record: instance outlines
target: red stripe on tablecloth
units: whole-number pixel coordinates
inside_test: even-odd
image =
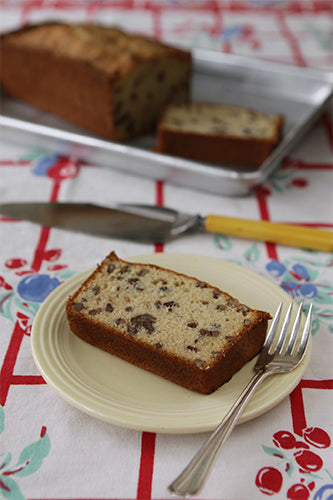
[[[282,12],[286,14],[308,13],[312,14],[329,13],[332,11],[331,0],[313,0],[311,3],[300,0],[277,6],[273,4],[269,7],[263,6],[262,8],[256,1],[252,7],[248,1],[235,0],[222,6],[225,11],[238,12],[252,12],[269,15],[273,12]],[[55,9],[69,10],[87,6],[86,1],[62,0],[53,3],[52,7]],[[135,8],[134,2],[130,0],[126,2],[119,2],[119,0],[106,0],[102,2],[102,8],[116,8],[124,10],[126,9]],[[215,2],[210,0],[204,2],[194,2],[186,7],[187,10],[198,11],[211,11],[214,6]],[[25,9],[35,9],[49,8],[49,4],[41,0],[27,0],[24,4]],[[178,2],[171,2],[160,6],[164,11],[179,9]],[[146,1],[141,7],[150,10],[154,7],[154,2],[150,1]]]
[[[14,328],[8,348],[1,368],[0,375],[0,403],[3,407],[6,401],[9,389],[12,381],[13,373],[16,361],[22,341],[24,335],[24,331],[21,328],[18,322],[16,322]]]
[[[156,191],[155,196],[155,201],[156,205],[161,206],[163,206],[164,202],[164,185],[163,181],[156,181],[155,186]],[[155,253],[160,253],[164,251],[164,244],[162,243],[155,243]]]
[[[42,376],[36,375],[13,375],[11,378],[11,384],[14,385],[37,385],[46,384],[46,382]]]
[[[302,434],[302,430],[306,428],[306,421],[304,405],[301,384],[299,384],[289,396],[290,400],[292,420],[293,422],[293,428],[295,433],[301,436]]]
[[[269,193],[263,189],[259,188],[257,191],[257,199],[258,207],[261,219],[265,221],[271,221],[267,199]],[[333,228],[333,224],[328,222],[291,222],[289,221],[285,222],[281,221],[280,223],[291,225],[299,225],[304,227],[323,228]],[[269,242],[266,242],[266,246],[268,257],[275,260],[278,260],[277,245]]]
[[[45,251],[48,240],[49,239],[50,229],[49,227],[41,227],[40,237],[36,247],[32,264],[31,269],[35,272],[39,271],[43,261],[45,255]],[[50,201],[55,203],[58,199],[59,192],[61,184],[61,180],[56,180],[53,184],[52,190],[50,196]]]
[[[324,223],[320,222],[292,222],[288,221],[286,222],[280,222],[283,224],[293,225],[297,225],[305,227],[322,228],[333,228],[333,223],[325,222]]]
[[[38,240],[37,246],[35,250],[33,261],[31,267],[32,271],[37,272],[39,271],[42,264],[45,252],[46,245],[49,237],[50,232],[50,228],[48,227],[42,227],[40,233],[39,242]]]
[[[332,390],[333,388],[333,379],[328,379],[326,380],[302,380],[300,384],[302,388],[307,389],[313,389]]]
[[[151,493],[154,463],[155,447],[156,433],[144,432],[142,434],[140,463],[137,493],[137,500],[151,500]],[[162,207],[164,203],[164,185],[163,181],[156,181],[155,186],[155,204]],[[160,243],[155,245],[155,252],[164,252],[164,244]]]
[[[285,16],[285,12],[281,11],[281,12],[277,11],[275,17],[281,34],[288,44],[291,50],[292,55],[294,60],[297,65],[302,66],[307,66],[306,60],[305,60],[301,51],[300,46],[297,39],[288,27]]]
[[[225,13],[224,9],[225,8],[221,9],[221,6],[217,4],[216,8],[215,23],[215,34],[217,34],[222,33],[225,26],[224,19],[224,13]],[[232,46],[231,41],[224,37],[222,37],[221,45],[221,49],[223,53],[232,53]]]
[[[302,380],[299,384],[289,396],[290,400],[294,432],[301,436],[303,430],[307,427],[303,397],[302,393],[303,389],[329,390],[333,390],[333,379],[328,379],[326,380]]]
[[[270,221],[270,217],[267,200],[267,194],[263,191],[259,189],[258,190],[256,196],[260,215],[262,220],[266,221]],[[268,242],[265,243],[267,252],[269,258],[274,260],[278,260],[278,257],[276,245],[272,243]]]
[[[19,219],[15,219],[8,217],[4,216],[0,216],[1,223],[2,222],[8,222],[13,223],[20,222],[20,220]]]
[[[4,405],[6,401],[9,389],[11,384],[25,384],[29,385],[36,384],[41,384],[45,383],[44,379],[39,376],[14,376],[13,373],[16,361],[21,345],[24,332],[20,327],[18,322],[16,322],[14,328],[8,348],[1,368],[0,375],[1,380],[0,389],[0,404]],[[45,251],[50,232],[50,228],[42,227],[40,232],[40,236],[35,251],[31,267],[31,272],[38,272],[42,264],[45,255]],[[58,197],[61,181],[56,179],[53,184],[50,197],[50,201],[56,201]]]
[[[11,167],[13,166],[17,167],[18,166],[28,166],[31,164],[31,160],[19,160],[15,161],[11,160],[0,160],[0,167],[6,166],[4,167],[11,166]]]
[[[30,384],[34,383],[39,384],[44,383],[42,377],[24,376],[21,377],[13,376],[13,372],[24,333],[17,322],[15,324],[14,329],[8,349],[1,369],[0,404],[4,405],[7,397],[10,385],[19,381],[22,384]],[[39,239],[35,252],[31,268],[31,271],[35,272],[39,271],[43,261],[46,245],[49,237],[50,229],[42,226]],[[50,197],[51,201],[56,201],[59,191],[60,185],[60,181],[55,181]]]
[[[152,25],[153,23],[152,29],[153,33],[152,33],[154,38],[158,39],[162,39],[162,35],[163,35],[162,31],[161,16],[161,6],[157,5],[153,2],[147,6],[148,10],[150,10],[152,17]]]
[[[296,0],[281,6],[279,1],[269,7],[264,5],[261,8],[259,2],[253,2],[253,6],[249,5],[249,1],[233,0],[230,4],[224,7],[227,10],[238,12],[253,12],[261,14],[269,14],[272,12],[284,12],[285,14],[308,13],[315,14],[323,12],[327,13],[333,11],[329,0],[314,0],[310,5],[310,2],[305,2],[301,0],[297,2]]]
[[[333,164],[331,163],[312,163],[304,162],[303,160],[287,158],[284,161],[283,165],[283,169],[295,168],[301,170],[332,170],[333,168]],[[333,146],[333,137],[332,139],[332,148]]]
[[[156,195],[155,193],[156,204],[160,206],[163,206],[164,202],[164,185],[163,181],[157,181],[156,184]]]
[[[52,190],[50,196],[50,201],[52,202],[56,202],[58,199],[60,189],[61,185],[61,180],[55,180],[53,184]]]
[[[137,495],[136,500],[150,500],[151,498],[152,483],[154,463],[156,433],[144,432],[142,433],[141,448],[141,454],[139,474],[138,482]]]

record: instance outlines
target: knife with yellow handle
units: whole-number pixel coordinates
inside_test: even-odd
[[[329,252],[333,250],[333,232],[292,224],[283,224],[266,221],[249,220],[215,215],[210,215],[206,217],[205,224],[206,231],[212,232],[223,233],[234,236],[251,239],[297,247],[325,251]]]
[[[204,231],[216,233],[221,233],[242,238],[329,252],[333,251],[333,232],[295,225],[281,224],[272,222],[244,219],[214,215],[187,214],[170,208],[151,205],[129,204],[120,204],[110,207],[86,203],[39,203],[10,203],[0,205],[0,214],[11,218],[28,220],[45,226],[54,227],[91,234],[97,236],[132,240],[152,243],[165,242],[180,235],[196,231]]]

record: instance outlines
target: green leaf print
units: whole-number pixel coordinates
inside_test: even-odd
[[[0,455],[0,497],[11,500],[25,500],[18,485],[14,478],[30,475],[38,470],[42,464],[43,460],[48,454],[50,450],[50,440],[46,431],[46,427],[42,427],[40,437],[37,441],[23,449],[16,465],[9,468],[12,457],[11,453],[7,453],[5,459],[1,458],[4,455]],[[3,406],[0,406],[0,433],[4,430],[5,425],[4,424],[5,418]]]
[[[27,301],[24,302],[25,305],[23,305],[21,300],[18,298],[15,299],[15,304],[18,308],[22,310],[26,313],[30,312],[33,316],[35,316],[39,308],[40,304]]]
[[[2,496],[6,499],[13,500],[25,500],[16,482],[16,481],[9,477],[5,477],[3,474],[0,479],[0,492]]]
[[[76,272],[71,271],[67,270],[69,271],[65,271],[58,275],[58,278],[62,281],[64,281],[70,278],[76,274]]]
[[[330,292],[330,288],[327,286],[326,288],[326,284],[320,283],[322,284],[316,284],[317,290],[317,294],[315,298],[314,297],[314,302],[321,305],[326,304],[332,304],[333,302],[333,298]]]
[[[45,435],[35,442],[23,449],[20,455],[18,463],[16,465],[16,476],[26,476],[31,474],[35,472],[39,469],[42,464],[43,459],[46,457],[50,450],[50,442],[49,438],[46,433]]]
[[[0,468],[1,470],[8,466],[10,462],[12,457],[11,458],[11,453],[8,453],[5,459],[4,460],[0,460]]]
[[[0,405],[0,433],[2,433],[4,429],[5,425],[5,417],[4,410],[2,405]]]
[[[0,295],[0,314],[4,316],[4,317],[13,321],[13,317],[11,313],[11,308],[12,300],[14,296],[14,292],[12,291]]]
[[[286,470],[289,477],[291,477],[294,469],[294,466],[292,462],[291,461],[287,461],[287,465]]]
[[[319,329],[320,327],[320,323],[318,318],[314,318],[312,322],[312,330],[311,328],[312,335],[316,335],[315,334]]]
[[[223,234],[214,234],[214,245],[218,248],[222,250],[228,251],[231,250],[232,246],[232,245],[231,241],[229,237]]]
[[[268,455],[277,457],[282,459],[282,458],[286,459],[286,457],[279,449],[262,445],[263,450],[268,454]]]
[[[245,260],[252,263],[257,262],[260,256],[260,253],[256,244],[253,244],[244,254]]]

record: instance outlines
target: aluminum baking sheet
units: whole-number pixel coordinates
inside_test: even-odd
[[[333,73],[273,63],[251,58],[198,49],[193,51],[194,66],[192,88],[192,100],[196,101],[217,102],[253,108],[263,112],[281,114],[285,117],[281,141],[270,156],[260,167],[253,170],[225,165],[219,166],[191,161],[154,152],[155,136],[146,136],[129,144],[119,144],[99,138],[62,120],[16,100],[3,95],[1,99],[1,109],[0,122],[2,140],[22,143],[29,146],[66,155],[90,163],[108,168],[117,169],[129,173],[226,196],[238,196],[250,193],[254,188],[262,183],[280,166],[283,159],[316,121],[333,95]]]

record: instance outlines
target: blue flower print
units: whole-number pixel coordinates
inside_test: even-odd
[[[282,276],[286,271],[287,270],[285,265],[275,260],[271,260],[266,266],[267,271],[274,277],[276,278]]]
[[[32,274],[23,278],[20,282],[18,286],[17,290],[22,299],[29,301],[38,302],[40,303],[44,301],[49,294],[59,285],[60,281],[55,277],[51,277],[47,274]]]

